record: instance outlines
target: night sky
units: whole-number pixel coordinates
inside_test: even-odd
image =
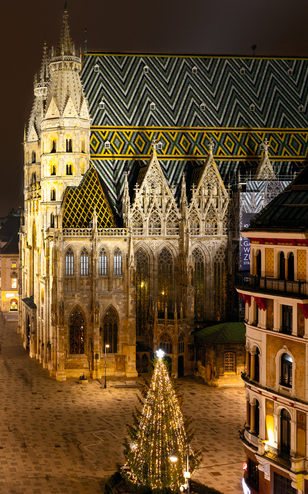
[[[71,35],[77,47],[84,47],[84,29],[87,27],[88,51],[109,51],[251,55],[251,45],[257,44],[256,55],[308,56],[308,0],[302,0],[139,0],[68,0],[68,6]],[[23,151],[22,146],[24,125],[28,122],[33,102],[33,77],[40,68],[43,43],[45,35],[48,46],[57,45],[61,30],[64,0],[6,0],[1,4],[2,34],[1,66],[2,70],[1,116],[1,139],[2,159],[0,171],[0,216],[4,216],[12,209],[23,205]]]

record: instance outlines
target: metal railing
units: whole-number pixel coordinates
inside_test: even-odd
[[[307,295],[307,282],[298,280],[297,281],[282,279],[278,279],[270,277],[261,277],[256,275],[252,275],[246,271],[238,273],[237,280],[237,287],[245,289],[250,291],[267,292],[280,292],[286,294]]]

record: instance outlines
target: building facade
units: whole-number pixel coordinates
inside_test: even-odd
[[[244,492],[269,494],[282,492],[287,494],[308,493],[307,446],[308,442],[307,427],[308,397],[307,367],[308,337],[308,209],[307,205],[308,191],[308,166],[292,183],[262,211],[251,220],[250,227],[242,232],[243,237],[248,238],[251,244],[251,259],[250,274],[245,274],[238,289],[240,295],[245,303],[247,367],[246,372],[243,376],[246,386],[247,412],[245,428],[242,436],[247,460],[245,477],[243,480]]]
[[[19,328],[31,356],[36,358],[60,381],[84,373],[93,377],[101,377],[106,352],[108,375],[137,376],[137,369],[146,369],[152,351],[159,346],[163,347],[172,365],[172,372],[175,376],[194,372],[195,352],[192,331],[207,321],[218,322],[226,320],[234,305],[235,258],[239,256],[239,213],[232,195],[238,187],[238,171],[255,173],[260,161],[259,144],[268,138],[273,154],[269,156],[267,146],[257,172],[258,180],[267,180],[299,170],[304,159],[307,143],[300,131],[305,125],[305,96],[298,88],[303,86],[308,69],[308,62],[294,59],[250,60],[238,58],[84,53],[83,61],[70,38],[66,9],[58,49],[44,47],[41,69],[34,85],[34,104],[24,138],[24,212],[20,235],[20,297]],[[264,82],[270,74],[275,94],[276,107],[269,103],[256,75],[262,73]],[[254,104],[243,101],[249,85]],[[240,80],[247,89],[239,94],[237,88]],[[228,88],[222,81],[226,77],[231,82]]]

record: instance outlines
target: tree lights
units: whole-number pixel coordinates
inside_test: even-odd
[[[123,468],[123,474],[130,481],[141,486],[146,486],[158,491],[169,487],[173,490],[177,490],[185,483],[186,457],[187,447],[192,438],[193,434],[189,426],[190,420],[184,421],[179,400],[171,382],[166,365],[163,360],[164,351],[158,350],[153,375],[142,411],[133,414],[134,424],[128,427],[128,433],[130,440],[125,439],[125,453],[126,463]],[[189,460],[190,466],[189,470],[192,472],[200,462],[199,453],[191,452]],[[169,457],[177,457],[177,461],[171,462]]]

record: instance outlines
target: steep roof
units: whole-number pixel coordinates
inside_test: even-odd
[[[19,253],[19,238],[18,231],[16,231],[13,236],[9,241],[1,250],[1,254],[13,255],[18,255]]]
[[[250,221],[250,226],[248,230],[276,230],[303,231],[308,228],[308,164],[302,171],[291,183],[285,190],[281,193]]]
[[[20,216],[14,215],[10,215],[0,230],[0,241],[5,242],[9,242],[16,234],[18,239],[18,233],[20,225]]]
[[[206,327],[194,334],[194,336],[201,339],[206,341],[206,342],[219,345],[220,344],[245,344],[245,332],[246,334],[245,324],[242,322],[226,322],[214,326]]]

